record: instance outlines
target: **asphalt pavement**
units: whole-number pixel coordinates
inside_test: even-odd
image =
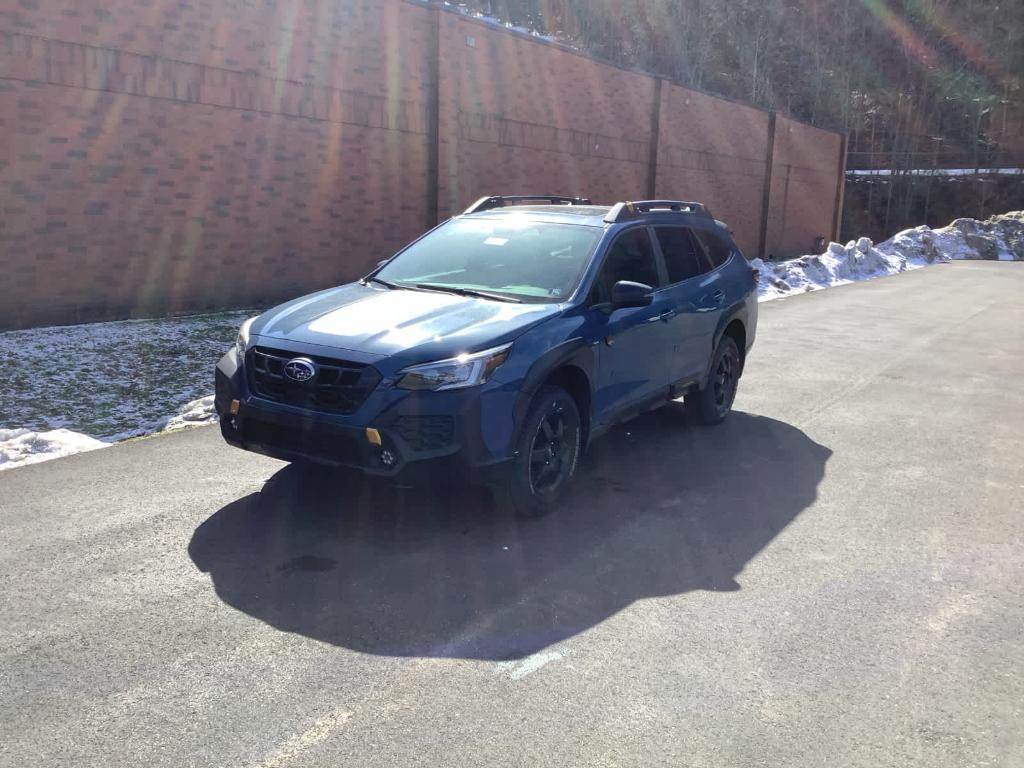
[[[1024,758],[1024,264],[955,263],[762,304],[759,333],[732,417],[718,428],[691,427],[675,404],[625,426],[595,444],[567,506],[547,519],[519,523],[495,511],[484,494],[463,488],[395,488],[332,473],[311,474],[224,446],[215,427],[194,429],[0,473],[0,766],[715,766],[1021,766]]]

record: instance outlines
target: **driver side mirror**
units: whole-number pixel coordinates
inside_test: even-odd
[[[639,307],[650,305],[653,300],[653,288],[646,284],[630,281],[617,281],[612,288],[611,301],[614,308]]]

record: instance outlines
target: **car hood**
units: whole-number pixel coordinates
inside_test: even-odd
[[[382,288],[353,283],[297,299],[264,312],[253,323],[250,333],[256,343],[315,353],[303,348],[313,345],[359,353],[358,357],[366,361],[393,356],[407,363],[441,359],[506,343],[561,310],[558,304],[517,304],[440,292]]]

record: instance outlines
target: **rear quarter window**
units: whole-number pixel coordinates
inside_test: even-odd
[[[727,242],[724,238],[710,231],[698,229],[694,229],[693,233],[701,244],[711,264],[711,269],[715,269],[725,263],[729,258],[733,250],[731,244]]]
[[[665,262],[669,284],[674,284],[692,278],[709,271],[709,266],[699,242],[694,239],[692,231],[688,228],[675,226],[676,227],[656,227],[655,231]]]

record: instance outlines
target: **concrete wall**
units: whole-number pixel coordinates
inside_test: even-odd
[[[837,206],[841,206],[841,194],[844,171],[841,159],[843,151],[843,137],[781,116],[776,119],[770,199],[768,210],[765,253],[778,257],[812,252],[816,236],[823,236],[827,241],[835,236],[832,229],[838,221],[834,216]]]
[[[599,63],[560,48],[536,43],[526,37],[494,30],[452,14],[442,14],[441,30],[439,210],[441,217],[458,212],[478,197],[504,190],[530,193],[579,194],[604,202],[645,196],[648,174],[655,79]]]
[[[765,178],[768,170],[766,153],[769,134],[769,115],[765,112],[665,83],[661,92],[660,124],[657,169],[656,197],[704,202],[716,217],[729,223],[739,247],[751,257],[757,255],[761,230]]]
[[[991,117],[987,133],[1000,145],[996,159],[998,165],[1004,167],[1024,167],[1024,104],[1017,103],[996,109]]]
[[[432,88],[421,63],[432,46],[432,10],[402,3],[353,2],[308,4],[227,2],[188,4],[158,0],[42,0],[0,12],[0,272],[0,326],[56,323],[267,302],[346,280],[418,235],[429,224],[423,202],[432,184],[426,163]]]
[[[731,224],[748,255],[757,253],[767,154],[768,114],[591,60],[574,52],[416,3],[388,0],[301,3],[216,0],[201,4],[164,0],[0,0],[0,327],[31,326],[266,303],[352,279],[431,225],[484,194],[527,192],[578,193],[606,203],[653,194],[701,199]],[[836,172],[839,137],[794,123],[794,140],[777,136],[771,191],[771,246],[803,251],[809,232],[830,234],[834,194],[817,196]]]

